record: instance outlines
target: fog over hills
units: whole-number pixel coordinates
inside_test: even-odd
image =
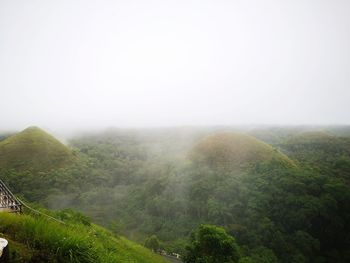
[[[34,124],[52,131],[60,129],[73,130],[80,128],[177,126],[186,125],[281,124],[349,124],[350,74],[350,34],[349,1],[235,1],[223,2],[219,4],[215,1],[124,1],[21,1],[1,1],[0,8],[0,87],[2,101],[0,105],[1,130],[21,130]]]
[[[8,240],[9,247],[0,252],[0,261],[24,262],[149,263],[173,262],[194,263],[350,263],[350,0],[246,0],[242,1],[186,0],[74,0],[30,0],[4,1],[0,2],[0,210],[0,237]]]

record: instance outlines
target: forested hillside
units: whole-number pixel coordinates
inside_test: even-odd
[[[104,132],[77,136],[70,139],[69,151],[74,157],[69,165],[38,169],[20,169],[16,166],[2,168],[2,177],[16,192],[28,200],[38,202],[50,209],[73,208],[86,214],[95,222],[102,224],[115,233],[125,235],[142,244],[148,236],[156,235],[164,250],[185,255],[191,232],[203,223],[222,226],[228,234],[234,236],[239,248],[240,262],[350,262],[350,210],[349,167],[350,149],[348,137],[339,137],[331,130],[319,131],[312,128],[278,128],[270,129],[226,128],[211,128],[190,128],[127,130],[111,129]],[[0,149],[0,156],[6,156],[5,152]]]
[[[280,148],[306,168],[307,167],[311,169],[316,170],[320,173],[335,177],[342,178],[348,181],[350,180],[350,137],[339,137],[330,133],[322,132],[307,132],[293,137],[278,145],[279,149]]]

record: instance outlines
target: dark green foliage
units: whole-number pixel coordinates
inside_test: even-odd
[[[233,263],[238,262],[239,256],[238,247],[236,243],[234,238],[226,233],[224,229],[216,226],[210,225],[200,225],[196,232],[192,233],[190,243],[187,248],[187,252],[184,257],[184,263]]]
[[[271,249],[268,249],[264,247],[259,247],[250,252],[252,253],[251,257],[242,257],[239,261],[239,263],[277,263],[278,261],[277,257]]]
[[[280,148],[291,157],[299,161],[305,167],[327,175],[344,179],[350,182],[350,138],[346,137],[337,137],[331,134],[324,132],[307,132],[291,138],[277,145]]]
[[[149,248],[150,249],[155,252],[157,252],[160,248],[160,243],[156,235],[153,235],[151,236],[145,240],[145,247]]]

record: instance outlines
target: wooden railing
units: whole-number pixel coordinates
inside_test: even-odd
[[[19,213],[22,211],[22,205],[20,201],[15,197],[2,180],[0,178],[0,212],[4,212]]]

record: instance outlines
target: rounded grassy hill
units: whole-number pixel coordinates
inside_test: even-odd
[[[29,170],[42,171],[46,171],[55,168],[61,168],[73,163],[76,159],[70,148],[67,147],[55,138],[38,127],[30,127],[20,132],[11,136],[0,142],[0,165],[1,169]]]
[[[266,162],[274,160],[290,166],[294,166],[293,161],[273,147],[251,136],[243,134],[230,132],[226,132],[224,133],[219,133],[208,136],[203,139],[196,145],[194,147],[190,153],[190,159],[195,162],[207,165],[213,168],[223,167],[230,168],[239,168],[248,167],[261,162]]]

